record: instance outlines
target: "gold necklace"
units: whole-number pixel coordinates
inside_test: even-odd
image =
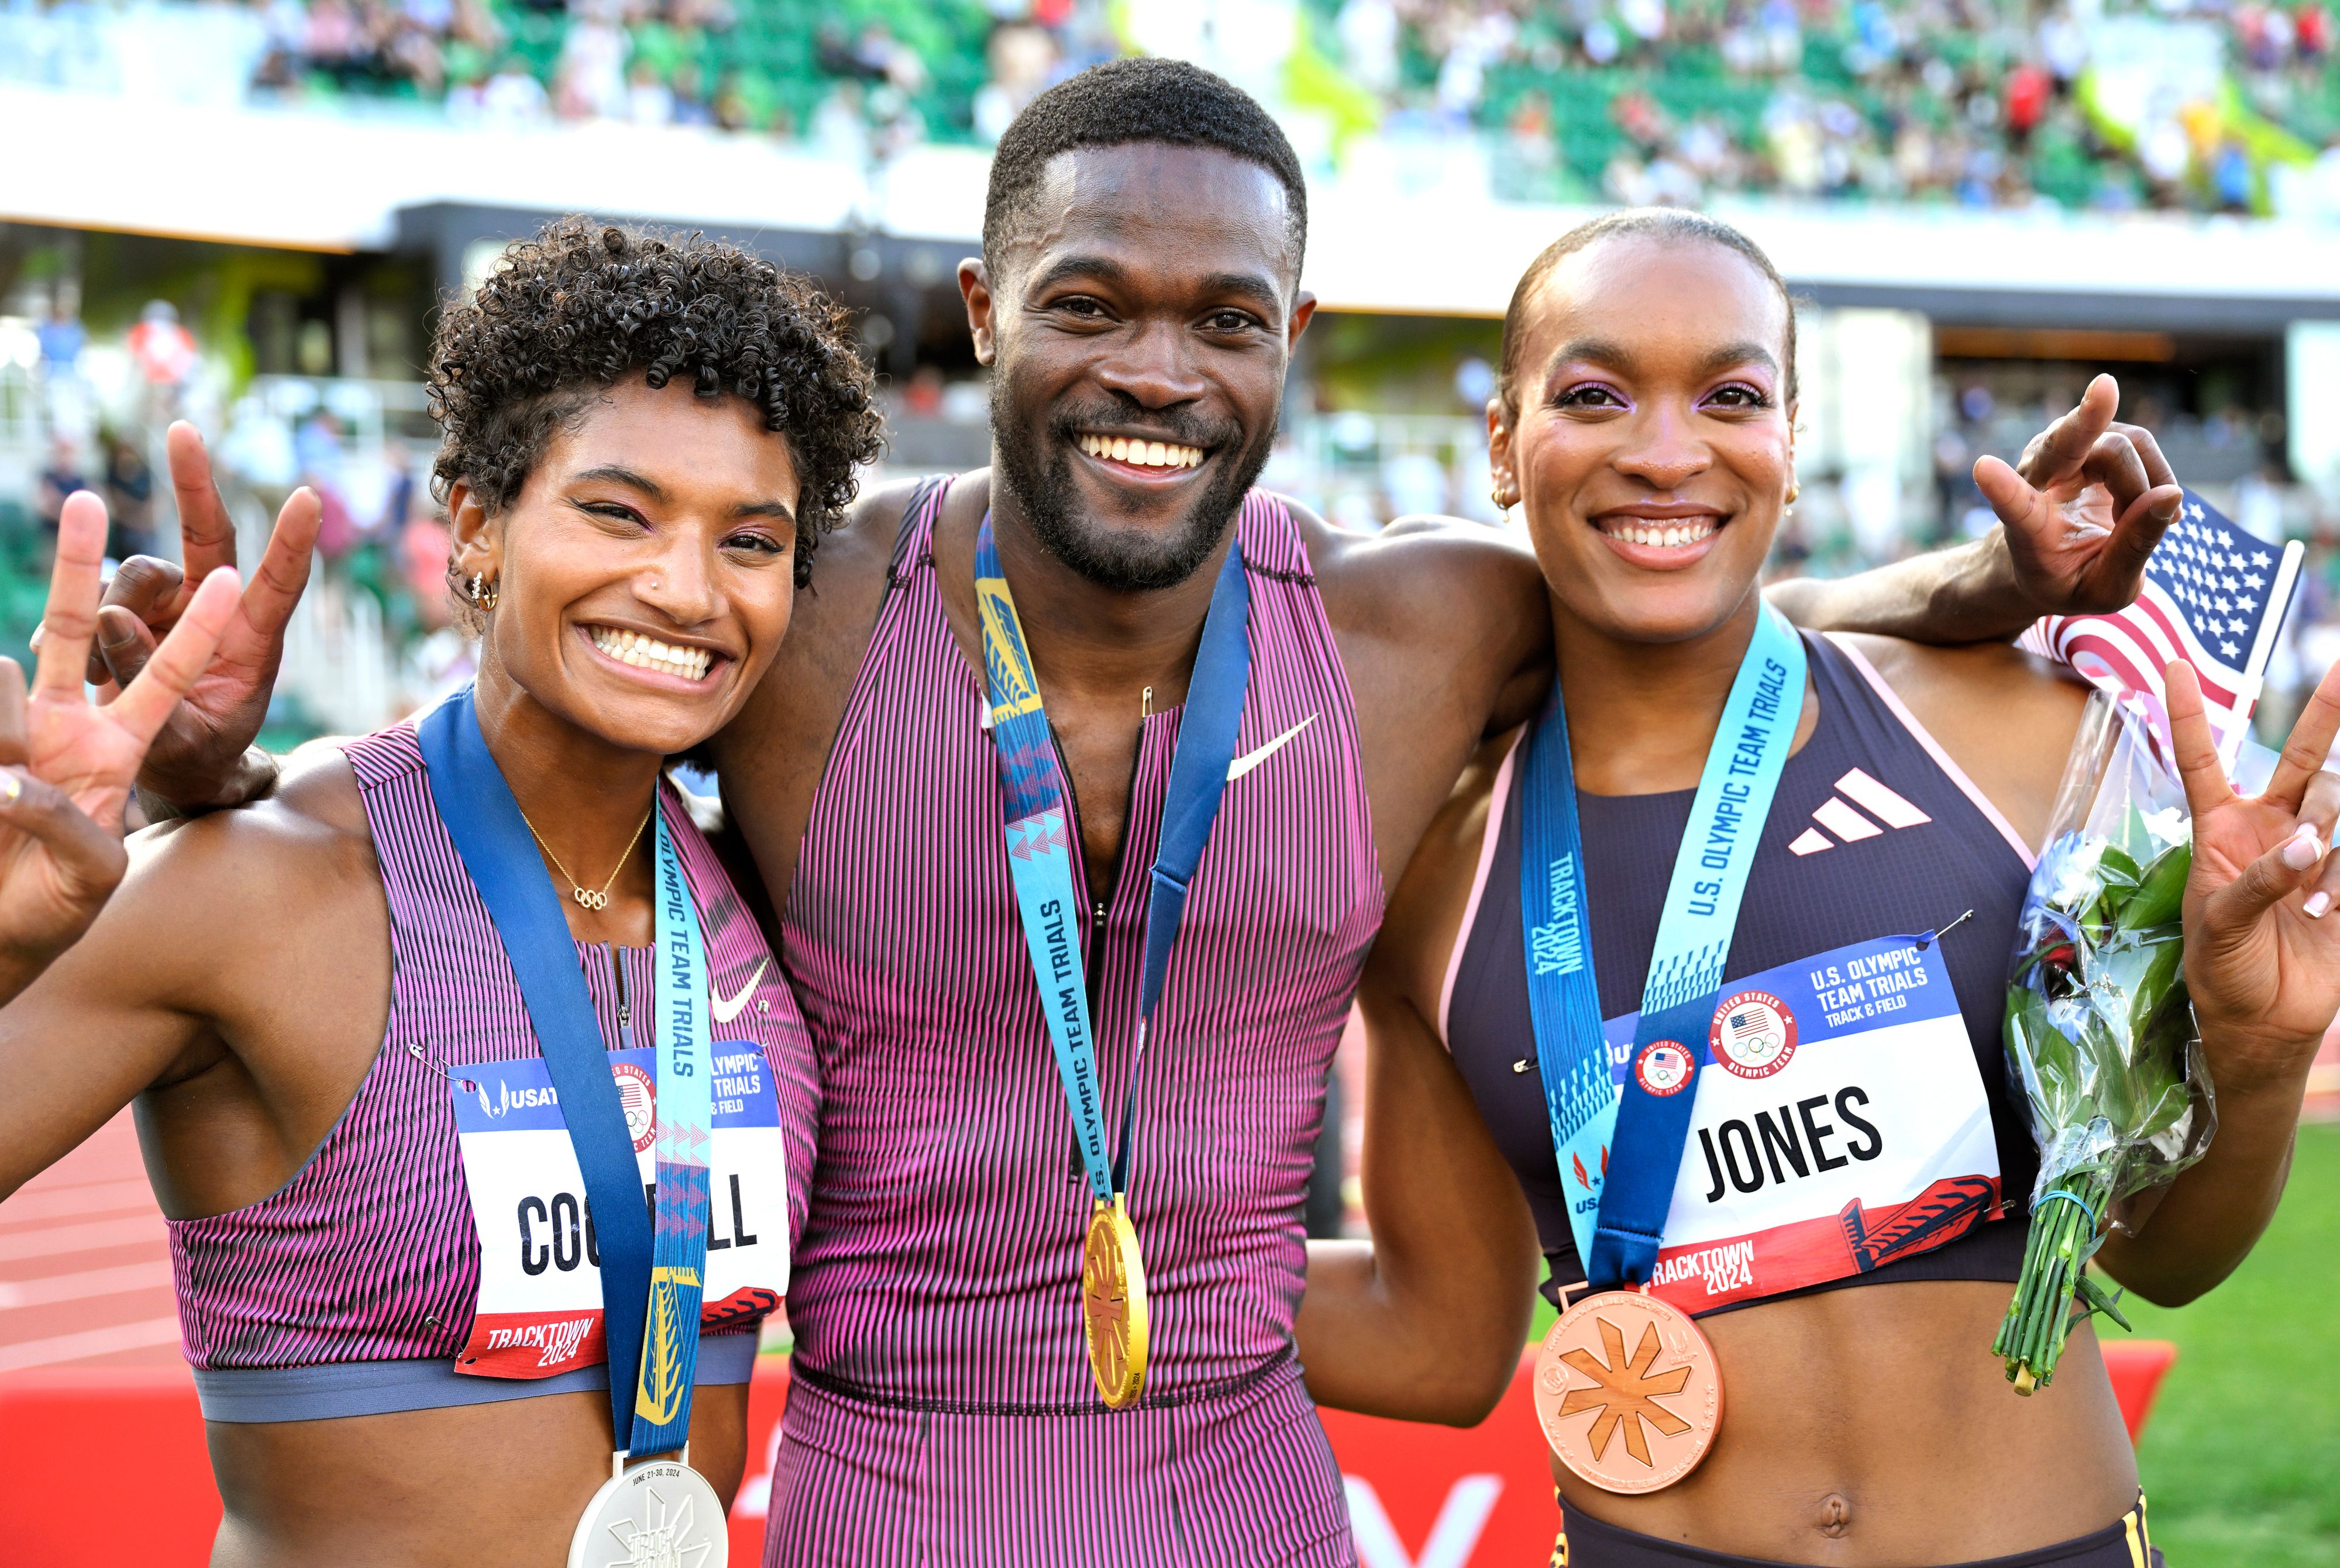
[[[616,867],[600,890],[586,889],[571,873],[522,812],[523,822],[544,852],[565,879],[571,883],[573,899],[583,908],[592,911],[605,910],[609,902],[609,891],[629,859],[656,810],[655,793],[650,807],[620,856]]]

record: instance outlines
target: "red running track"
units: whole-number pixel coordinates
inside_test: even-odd
[[[0,1205],[0,1374],[49,1367],[183,1367],[165,1227],[147,1180],[130,1112],[124,1110],[69,1156]]]

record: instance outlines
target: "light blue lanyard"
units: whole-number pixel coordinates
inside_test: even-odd
[[[1617,1086],[1603,1036],[1573,773],[1564,707],[1557,682],[1544,714],[1524,745],[1521,889],[1531,1011],[1553,1142],[1576,1247],[1596,1290],[1643,1283],[1651,1277],[1695,1100],[1692,1092],[1652,1093],[1633,1070]],[[1675,1042],[1699,1069],[1710,1061],[1710,1026],[1750,872],[1801,713],[1807,653],[1796,632],[1764,604],[1712,741],[1673,868],[1645,981],[1634,1057],[1660,1040]]]
[[[1248,679],[1248,589],[1239,547],[1231,541],[1216,579],[1201,637],[1165,801],[1157,853],[1150,873],[1138,1034],[1116,1151],[1107,1154],[1079,928],[1086,904],[1075,883],[1062,771],[1035,673],[986,513],[978,532],[974,570],[1011,874],[1051,1042],[1091,1191],[1099,1203],[1127,1191],[1137,1067],[1151,1014],[1159,1001],[1185,896],[1224,794]]]
[[[630,1452],[640,1455],[678,1450],[688,1440],[708,1247],[712,1065],[707,1021],[706,961],[700,922],[662,811],[657,814],[656,989],[658,1049],[654,1244],[645,1347],[636,1395]]]

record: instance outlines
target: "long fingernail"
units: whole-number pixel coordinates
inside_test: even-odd
[[[2333,900],[2329,892],[2320,890],[2314,893],[2305,902],[2304,908],[2305,913],[2312,918],[2321,918],[2331,909]]]
[[[2302,823],[2283,847],[2280,856],[2286,866],[2295,871],[2304,871],[2314,865],[2322,858],[2323,849],[2315,829],[2311,823]]]

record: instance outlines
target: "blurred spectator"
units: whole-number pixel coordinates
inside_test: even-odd
[[[1026,24],[1010,24],[995,30],[986,50],[990,78],[976,96],[972,109],[975,132],[982,141],[996,143],[1017,113],[1050,84],[1059,56],[1055,40],[1046,30]]]
[[[70,378],[77,373],[79,358],[85,342],[86,333],[67,295],[67,291],[61,288],[48,312],[35,329],[45,375],[51,379]]]
[[[61,433],[52,439],[48,459],[37,476],[35,489],[35,508],[45,530],[55,538],[64,500],[75,491],[89,488],[80,462],[78,446],[71,437]]]
[[[105,456],[104,482],[110,519],[107,554],[118,561],[134,554],[154,554],[157,547],[154,527],[154,473],[139,446],[120,431],[105,431],[100,437]]]
[[[196,367],[199,356],[194,338],[180,321],[175,307],[168,301],[155,300],[144,306],[140,321],[130,330],[126,344],[131,360],[148,390],[148,415],[153,423],[164,423],[177,413],[181,397]]]

